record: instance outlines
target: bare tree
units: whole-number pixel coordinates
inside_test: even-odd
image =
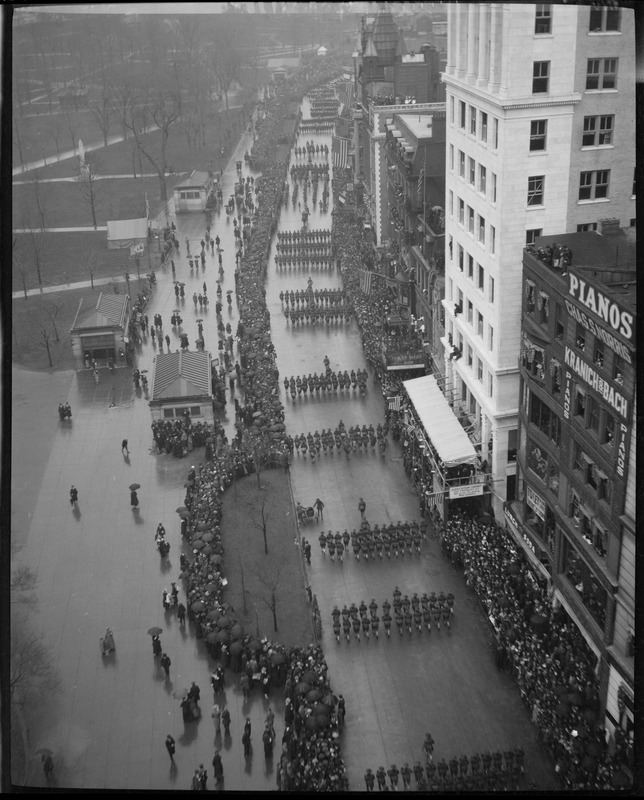
[[[56,148],[58,157],[60,155],[60,139],[61,135],[60,126],[58,120],[54,118],[51,118],[49,126],[49,132],[52,138],[54,138]]]
[[[277,598],[278,590],[280,585],[282,572],[284,568],[284,563],[269,562],[255,569],[255,575],[264,588],[263,590],[257,593],[258,598],[270,609],[273,617],[274,631],[278,632],[277,607]]]
[[[27,264],[22,254],[18,251],[17,244],[18,240],[16,234],[12,238],[12,261],[14,269],[18,271],[20,275],[25,299],[28,299],[27,288]]]
[[[262,531],[263,535],[265,554],[268,554],[267,533],[267,529],[268,515],[265,509],[266,503],[266,499],[263,499],[260,511],[261,519],[261,524],[255,523],[254,522],[254,526],[258,529]]]
[[[37,598],[34,592],[37,584],[37,576],[30,567],[22,566],[14,569],[11,574],[10,589],[12,604],[19,604],[34,607],[37,605]]]
[[[235,37],[235,32],[231,27],[232,23],[229,19],[226,25],[218,26],[215,31],[214,50],[211,59],[211,64],[219,86],[220,91],[224,94],[227,112],[229,109],[228,92],[232,84],[239,75],[242,64],[242,56]]]
[[[32,252],[34,264],[36,270],[39,286],[42,287],[42,256],[44,245],[44,232],[41,226],[33,222],[28,212],[23,210],[22,221],[22,226],[29,236],[32,247]]]
[[[81,253],[77,260],[77,262],[83,269],[87,271],[90,277],[91,287],[94,291],[94,281],[95,273],[98,261],[97,251],[88,249]]]
[[[45,692],[49,693],[59,688],[60,681],[56,671],[51,650],[44,642],[42,636],[33,630],[28,620],[12,619],[10,645],[9,675],[10,702],[24,708],[30,701],[35,703]]]
[[[41,319],[36,325],[41,341],[42,346],[46,349],[50,369],[53,365],[50,344],[51,332]]]
[[[92,219],[94,228],[97,229],[96,207],[101,195],[101,190],[99,170],[100,164],[98,157],[94,156],[90,157],[88,153],[86,167],[76,180],[76,185],[82,198],[89,207],[91,211]]]
[[[89,104],[89,110],[97,123],[103,135],[104,146],[108,147],[108,137],[111,121],[114,115],[113,99],[107,91],[103,91],[102,95],[100,100]]]
[[[43,303],[43,309],[50,319],[52,324],[56,343],[60,343],[60,339],[56,323],[56,319],[61,309],[61,304],[55,301],[51,301],[47,303]]]
[[[76,138],[77,126],[75,120],[72,119],[72,115],[66,111],[64,114],[65,123],[72,142],[72,148],[75,153],[77,144],[77,136]]]
[[[14,122],[15,140],[18,150],[21,165],[24,165],[24,157],[22,147],[22,139],[17,119],[14,114]]]

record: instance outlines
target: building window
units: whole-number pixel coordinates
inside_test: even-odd
[[[466,105],[464,101],[459,101],[460,128],[465,129],[466,127]]]
[[[491,174],[492,182],[492,186],[491,199],[494,204],[497,200],[497,176],[494,172]]]
[[[454,146],[450,144],[450,170],[454,170]]]
[[[584,391],[581,387],[577,386],[575,388],[575,399],[574,410],[575,416],[579,416],[583,419],[585,418],[586,408],[586,396]]]
[[[534,282],[530,280],[526,280],[526,311],[531,314],[534,310],[536,302],[535,297],[535,286]]]
[[[470,132],[472,135],[476,135],[476,120],[477,112],[476,107],[470,106]]]
[[[526,246],[534,245],[537,237],[542,236],[543,230],[541,229],[528,229],[526,232]]]
[[[467,320],[470,325],[473,325],[473,304],[472,302],[468,300],[467,305]]]
[[[480,164],[479,165],[479,192],[485,195],[486,189],[486,167]]]
[[[597,230],[597,222],[591,223],[579,224],[575,227],[577,232],[591,232]]]
[[[539,321],[541,325],[547,325],[549,318],[549,299],[548,295],[543,292],[540,292],[537,304],[539,311]]]
[[[453,201],[454,197],[453,192],[451,189],[449,192],[449,203],[448,207],[449,215],[453,217]]]
[[[174,417],[174,409],[168,408],[167,408],[163,410],[164,418],[170,418]]]
[[[614,115],[603,115],[599,116],[588,116],[584,117],[584,121],[582,139],[582,146],[586,147],[606,145],[610,145],[612,142],[614,119]]]
[[[562,310],[560,306],[556,304],[555,309],[555,339],[562,342],[565,334],[565,327],[561,319]]]
[[[450,95],[449,99],[450,115],[450,123],[454,124],[454,96]]]
[[[464,381],[461,381],[461,400],[464,402],[468,401],[467,400],[467,386]]]
[[[527,202],[528,206],[539,206],[543,205],[544,197],[544,186],[545,176],[541,175],[542,176],[532,176],[528,178],[528,191]]]
[[[487,137],[488,115],[484,112],[480,112],[480,137],[482,141],[487,142]]]
[[[495,227],[491,225],[490,226],[490,251],[493,255],[495,252]]]
[[[468,255],[468,278],[472,280],[473,280],[474,274],[474,261],[473,257],[469,253]]]
[[[498,149],[498,141],[499,123],[497,118],[493,118],[493,129],[492,146],[494,149]]]
[[[471,185],[475,185],[476,162],[473,158],[468,158],[469,166],[469,182]]]
[[[471,368],[473,364],[473,353],[472,349],[470,345],[467,345],[466,349],[467,361],[467,365]]]
[[[485,245],[485,219],[480,215],[478,215],[478,241]]]
[[[616,353],[613,360],[613,378],[619,385],[623,385],[624,365],[624,360],[619,356]]]
[[[468,228],[469,232],[473,234],[474,232],[474,209],[468,206]]]
[[[589,415],[588,426],[597,434],[599,434],[599,407],[597,402],[594,398],[589,398],[588,402],[589,410]]]
[[[459,222],[462,226],[464,223],[464,211],[465,205],[463,200],[459,198],[458,201],[458,208],[459,212],[458,219]]]
[[[603,344],[596,338],[595,343],[593,361],[599,368],[603,368],[604,364],[604,353]]]
[[[490,303],[494,303],[495,297],[495,280],[491,275],[489,278],[489,301]]]
[[[489,325],[488,330],[489,337],[488,338],[489,350],[492,351],[494,347],[494,329],[492,325]]]
[[[465,153],[459,150],[459,176],[464,178],[465,174]]]
[[[618,62],[618,58],[588,59],[587,63],[586,90],[595,90],[616,89],[616,85]]]
[[[608,193],[610,170],[598,170],[596,171],[586,171],[580,173],[579,196],[579,200],[594,200],[608,197]]]
[[[620,31],[620,8],[600,7],[593,6],[590,10],[590,17],[589,32],[596,33],[610,31]]]
[[[484,291],[484,284],[485,272],[483,267],[479,263],[477,266],[478,282],[478,286],[479,290]]]
[[[478,379],[482,384],[483,380],[483,364],[481,360],[477,358],[477,373]]]
[[[533,63],[533,70],[532,93],[535,94],[548,92],[549,75],[549,61],[537,61]]]
[[[532,120],[530,124],[530,143],[529,147],[530,151],[542,151],[546,149],[547,120],[543,119],[538,120]]]
[[[538,3],[536,4],[535,23],[535,34],[551,34],[551,23],[552,17],[551,8],[551,4]]]
[[[478,322],[477,329],[478,335],[482,338],[484,334],[484,320],[483,316],[479,311],[477,314],[477,318]]]
[[[610,414],[606,413],[605,416],[604,424],[601,442],[612,447],[614,441],[615,431],[615,420]]]
[[[461,245],[458,245],[458,262],[460,271],[463,272],[464,266],[464,251]]]
[[[508,462],[516,462],[517,452],[518,433],[517,429],[510,429],[508,432],[507,459]]]
[[[636,169],[634,168],[633,178],[632,189],[632,197],[636,197]],[[635,221],[631,220],[631,226],[634,226],[634,222]]]
[[[584,327],[579,323],[577,323],[576,328],[576,337],[575,344],[578,349],[584,351],[586,344],[586,331]]]
[[[449,250],[449,256],[450,260],[453,260],[453,237],[451,234],[449,237],[449,242],[448,246]]]
[[[550,362],[551,388],[553,396],[557,397],[561,391],[561,366],[557,360],[551,357]]]
[[[494,384],[494,378],[492,373],[488,373],[488,396],[492,397],[493,396]]]
[[[563,571],[571,586],[576,590],[581,601],[592,615],[598,625],[603,628],[606,617],[607,594],[595,576],[590,570],[572,544],[564,536],[563,543]]]

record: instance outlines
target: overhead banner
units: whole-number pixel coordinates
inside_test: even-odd
[[[539,518],[545,521],[545,513],[546,507],[545,500],[539,495],[526,483],[526,502],[535,512]]]
[[[592,284],[584,274],[583,278],[573,270],[569,270],[569,287],[568,294],[596,316],[604,323],[630,343],[633,344],[635,335],[633,313],[625,309],[612,297],[607,295],[599,288]]]
[[[462,486],[450,487],[449,490],[449,496],[450,500],[483,495],[484,486],[481,482],[477,484],[471,484]]]

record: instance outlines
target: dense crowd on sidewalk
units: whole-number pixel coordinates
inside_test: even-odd
[[[570,788],[600,790],[611,789],[625,752],[610,753],[606,739],[606,731],[595,723],[599,710],[599,689],[596,673],[596,657],[561,605],[555,609],[544,581],[535,578],[531,569],[507,533],[493,523],[480,522],[459,514],[452,516],[441,532],[441,541],[447,555],[463,568],[467,581],[481,600],[493,628],[497,667],[509,669],[518,684],[522,698],[540,732],[540,737],[555,759],[560,773]]]

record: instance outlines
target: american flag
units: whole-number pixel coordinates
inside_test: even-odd
[[[425,175],[426,158],[421,169],[418,177],[417,190],[417,196],[419,199],[422,193],[423,195]]]
[[[145,201],[146,215],[146,219],[149,219],[149,213],[150,209],[148,197],[146,191],[145,196]]]
[[[348,151],[350,140],[333,135],[332,140],[332,146],[333,166],[337,168],[346,168],[348,160]]]
[[[400,411],[401,407],[401,397],[402,396],[398,395],[392,398],[389,398],[388,405],[389,410]]]
[[[443,492],[438,492],[440,493],[436,493],[426,496],[426,506],[436,506],[440,503],[442,503],[444,494]]]
[[[359,275],[360,287],[362,291],[366,294],[370,294],[371,285],[373,272],[366,270],[358,269]]]

